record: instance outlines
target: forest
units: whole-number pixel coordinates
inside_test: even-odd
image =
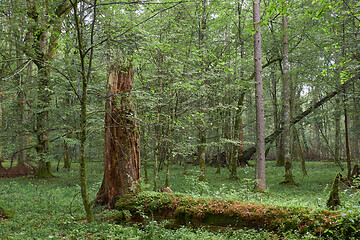
[[[0,0],[0,220],[0,239],[360,239],[360,73],[360,2],[354,0],[142,0]]]

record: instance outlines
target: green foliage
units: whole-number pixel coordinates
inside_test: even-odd
[[[283,236],[287,239],[313,239],[312,235],[286,232],[277,235],[261,231],[241,229],[235,231],[225,230],[220,233],[202,229],[195,229],[182,228],[174,230],[164,229],[164,225],[171,225],[171,223],[158,223],[152,222],[152,217],[147,217],[149,224],[141,227],[133,226],[133,227],[114,224],[117,218],[128,219],[129,212],[121,212],[114,210],[107,210],[100,207],[94,207],[95,222],[90,224],[86,223],[80,193],[77,170],[66,171],[61,168],[56,177],[50,180],[41,180],[30,178],[0,179],[0,191],[1,197],[0,204],[6,211],[13,210],[13,217],[6,220],[0,220],[0,239],[45,239],[49,238],[58,239],[149,239],[153,237],[157,239],[277,239]],[[194,167],[188,167],[187,174],[183,176],[183,168],[171,164],[170,186],[174,191],[190,198],[197,197],[208,199],[213,198],[227,200],[238,200],[250,202],[255,202],[287,207],[305,207],[319,210],[326,209],[325,203],[327,196],[330,182],[333,178],[332,172],[338,172],[337,167],[332,163],[308,163],[309,175],[303,179],[299,163],[294,163],[294,175],[299,183],[299,187],[289,188],[277,184],[282,172],[270,162],[267,169],[268,185],[268,192],[264,194],[259,194],[252,191],[254,184],[252,178],[254,169],[249,167],[239,169],[240,180],[229,180],[226,170],[221,174],[215,174],[215,169],[208,168],[209,177],[207,182],[198,182],[198,174]],[[345,188],[344,191],[340,192],[343,204],[340,210],[346,214],[342,216],[341,224],[345,224],[347,229],[352,229],[352,221],[357,221],[350,216],[359,211],[360,207],[358,200],[359,192],[358,188]],[[143,192],[147,201],[137,205],[136,211],[145,217],[143,205],[147,204],[154,209],[162,209],[170,203],[169,194],[160,194],[153,192]],[[94,198],[101,184],[103,163],[89,163],[88,170],[88,180],[90,199]],[[73,169],[77,169],[77,163],[73,163]],[[288,224],[297,219],[293,216]],[[317,239],[331,239],[324,236]],[[163,181],[161,173],[159,183]],[[298,212],[299,216],[304,213]]]

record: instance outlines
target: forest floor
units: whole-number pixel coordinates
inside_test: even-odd
[[[166,229],[162,225],[150,220],[146,226],[123,226],[115,224],[111,221],[116,212],[102,209],[98,207],[95,208],[95,223],[86,224],[80,193],[80,187],[78,181],[78,165],[73,163],[71,171],[61,169],[53,172],[57,177],[46,180],[35,179],[31,177],[7,178],[0,178],[0,206],[12,217],[6,218],[0,218],[0,239],[200,239],[315,239],[314,235],[300,236],[296,233],[284,233],[278,235],[261,231],[243,229],[239,230],[228,230],[217,232],[204,229],[192,229],[183,227],[175,230]],[[303,207],[311,209],[326,209],[326,202],[331,186],[331,182],[340,170],[333,162],[311,162],[307,163],[308,176],[303,176],[301,170],[300,163],[294,163],[294,177],[299,186],[291,187],[278,184],[283,180],[283,168],[275,166],[275,162],[267,162],[267,192],[261,194],[252,192],[254,168],[248,167],[238,169],[238,180],[229,180],[229,174],[227,168],[221,168],[221,174],[215,174],[216,168],[207,167],[207,182],[198,181],[198,166],[188,166],[186,170],[180,165],[171,165],[169,182],[171,188],[174,192],[187,194],[196,197],[207,197],[228,200],[235,200],[251,202],[257,202],[271,205],[289,207]],[[359,190],[342,185],[341,197],[342,205],[340,209],[344,214],[360,212],[360,194]],[[94,199],[102,181],[103,167],[102,162],[93,162],[88,164],[88,182],[90,199]],[[159,173],[159,185],[165,182],[165,169]],[[152,167],[147,171],[152,174]],[[152,189],[150,180],[148,188]],[[148,179],[152,179],[151,174]]]

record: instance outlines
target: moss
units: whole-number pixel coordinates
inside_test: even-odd
[[[218,226],[230,227],[241,226],[246,226],[246,223],[242,221],[241,220],[238,216],[229,216],[221,214],[216,214],[208,213],[203,217],[202,222],[205,224],[213,225]]]
[[[126,210],[121,210],[123,211],[119,211],[115,214],[114,218],[114,222],[119,224],[120,223],[129,222],[131,218],[132,214],[131,215],[130,211]]]
[[[360,221],[353,216],[347,216],[344,218],[341,212],[325,211],[314,211],[303,208],[289,208],[270,206],[258,203],[251,203],[236,201],[229,201],[213,199],[206,199],[196,198],[184,195],[152,192],[145,192],[135,195],[127,195],[120,198],[116,205],[118,210],[128,209],[132,214],[131,218],[135,218],[140,212],[155,220],[159,219],[162,220],[166,219],[175,220],[172,225],[182,225],[195,227],[199,227],[203,226],[210,227],[216,226],[220,227],[245,228],[263,229],[276,232],[298,231],[302,233],[308,232],[316,235],[331,234],[335,234],[340,231],[347,236],[356,236],[357,233],[352,229],[360,228]],[[345,220],[351,217],[351,221]]]
[[[341,175],[339,172],[335,177],[332,186],[332,188],[330,192],[329,197],[326,204],[329,209],[333,210],[337,208],[337,207],[341,205],[340,199],[339,196],[339,183],[341,179]]]
[[[193,214],[189,211],[188,211],[187,207],[183,206],[176,208],[174,215],[176,223],[181,224],[179,225],[191,226],[193,221]]]
[[[38,169],[37,169],[35,174],[34,176],[35,178],[39,178],[43,179],[50,178],[54,177],[54,176],[51,171],[51,163],[49,162],[45,162],[40,160],[39,163]]]

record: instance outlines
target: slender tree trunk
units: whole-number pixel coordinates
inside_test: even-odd
[[[168,187],[169,187],[169,180],[170,168],[170,164],[172,157],[171,149],[169,148],[168,147],[168,152],[167,156],[168,154],[166,161],[166,169],[165,184],[165,188]]]
[[[86,214],[88,223],[89,222],[93,222],[94,218],[89,199],[87,187],[86,166],[86,150],[87,128],[87,80],[83,78],[82,87],[82,95],[80,109],[81,107],[80,122],[80,156],[81,154],[80,161],[80,170],[79,168],[80,181],[81,193]]]
[[[20,76],[19,83],[18,102],[18,114],[19,128],[21,132],[18,137],[19,139],[19,152],[18,165],[22,165],[25,163],[26,159],[26,155],[24,150],[26,143],[25,144],[26,139],[26,135],[25,133],[23,123],[24,125],[25,98],[25,94],[23,89],[22,76]]]
[[[159,165],[159,152],[160,144],[157,140],[156,146],[155,144],[154,159],[154,167],[153,171],[154,176],[153,181],[153,191],[157,191],[158,187],[158,181]]]
[[[220,163],[221,159],[221,149],[219,145],[217,148],[216,163],[217,170],[216,170],[215,174],[220,174],[221,172],[221,161]]]
[[[283,30],[284,31],[283,36],[283,65],[284,63],[283,70],[284,70],[283,75],[283,120],[284,124],[283,139],[282,145],[283,144],[284,157],[285,169],[285,178],[282,183],[293,185],[295,183],[293,179],[292,170],[292,159],[290,146],[291,142],[291,118],[290,97],[291,93],[290,82],[289,66],[288,53],[288,33],[287,35],[288,28],[288,23],[287,16],[283,14],[282,18]],[[284,2],[284,7],[286,4]]]
[[[208,0],[203,0],[202,3],[201,29],[200,39],[202,52],[202,61],[201,65],[202,71],[202,86],[203,90],[201,94],[201,112],[205,114],[206,96],[206,84],[207,86],[206,79],[206,32],[207,16],[206,18]],[[199,139],[200,137],[199,158],[200,174],[199,179],[201,181],[206,181],[206,156],[205,158],[206,152],[206,126],[201,126],[200,129],[200,134]],[[205,124],[201,123],[199,123],[203,125]]]
[[[338,164],[340,164],[340,147],[341,137],[340,132],[341,134],[340,123],[340,116],[341,116],[339,111],[337,110],[336,109],[334,114],[335,116],[335,136],[334,153],[334,162]],[[338,98],[336,98],[336,106],[340,106],[340,99]]]
[[[346,89],[344,89],[344,116],[345,134],[345,141],[346,153],[347,171],[347,178],[350,179],[351,179],[351,169],[352,171],[351,162],[351,155],[349,133],[348,119],[347,106],[346,107],[347,103]]]
[[[257,190],[263,191],[266,190],[265,167],[265,152],[264,129],[264,113],[263,94],[262,71],[261,43],[261,27],[259,26],[260,18],[260,0],[253,0],[253,17],[254,27],[256,31],[254,35],[254,57],[255,79],[255,83],[256,93],[255,97],[256,109],[256,158],[255,179],[257,182],[255,188]]]
[[[351,162],[351,150],[350,146],[349,129],[348,113],[347,110],[348,106],[347,105],[347,99],[346,88],[344,88],[343,91],[344,92],[343,99],[343,104],[344,108],[343,109],[344,117],[345,137],[346,160],[347,164],[347,177],[350,181],[351,179],[351,169],[352,171]],[[345,60],[347,58],[346,49],[346,37],[345,39],[346,33],[345,34],[346,29],[346,23],[343,17],[342,28],[342,56]],[[345,8],[344,3],[343,1],[343,7]]]
[[[360,98],[359,94],[356,94],[356,84],[353,84],[353,90],[352,99],[353,101],[352,108],[353,106],[352,129],[353,134],[352,147],[353,152],[352,157],[355,158],[360,158],[360,150],[359,146],[360,132]]]
[[[239,142],[239,144],[233,146],[232,161],[230,174],[230,178],[237,178],[237,167],[238,163],[242,167],[246,166],[248,163],[239,161],[241,156],[244,149],[243,134],[243,124],[242,117],[243,105],[245,94],[245,90],[240,90],[240,95],[238,101],[237,109],[235,113],[234,132],[234,140]],[[237,1],[238,25],[238,31],[240,46],[240,55],[241,59],[245,59],[244,43],[243,39],[242,12],[242,8],[245,0]],[[244,72],[242,68],[240,71],[240,78],[244,80]]]
[[[147,160],[148,156],[147,151],[147,136],[145,132],[145,127],[142,132],[143,137],[142,144],[143,153],[142,155],[144,171],[144,180],[147,185],[149,182],[148,172],[147,165],[148,164]]]
[[[274,127],[275,130],[280,128],[280,121],[278,115],[279,115],[277,95],[277,82],[276,77],[271,74],[272,95],[273,117],[273,121]],[[275,158],[277,162],[276,161],[276,166],[284,166],[284,161],[283,156],[281,143],[282,135],[276,139],[276,145],[275,143],[276,153]]]
[[[79,53],[80,63],[81,93],[79,97],[80,103],[80,156],[79,179],[83,204],[86,215],[87,222],[93,222],[94,218],[93,213],[89,199],[87,187],[86,164],[86,151],[87,129],[87,94],[88,86],[91,70],[92,56],[93,52],[93,48],[91,49],[89,59],[88,68],[86,73],[85,60],[86,56],[83,38],[84,37],[82,32],[80,18],[78,14],[78,1],[76,0],[73,3],[74,17],[77,36],[77,41]],[[96,20],[96,0],[94,0],[94,13],[92,21],[93,22],[91,30],[90,45],[93,45],[94,24]]]
[[[241,116],[242,112],[242,108],[245,94],[245,92],[242,92],[239,97],[237,109],[235,115],[234,131],[234,135],[238,137],[236,139],[239,143],[239,145],[233,145],[232,151],[233,150],[231,161],[230,170],[230,179],[237,179],[237,168],[238,158],[236,152],[240,155],[241,153],[242,155],[243,147],[243,136],[242,121]]]
[[[132,65],[124,66],[120,63],[116,63],[111,67],[107,85],[107,95],[105,121],[105,165],[103,181],[100,189],[97,195],[96,200],[107,206],[113,207],[118,197],[130,192],[130,187],[135,185],[140,177],[140,165],[139,142],[138,130],[135,111],[133,107],[131,96],[131,91],[134,73]]]
[[[298,145],[298,151],[301,162],[301,165],[303,176],[306,176],[307,174],[305,158],[303,154],[303,149],[300,138],[298,132],[298,131],[295,126],[296,125],[292,125],[294,134],[295,135],[295,139]]]
[[[158,182],[159,166],[160,166],[159,162],[161,146],[162,131],[160,119],[161,111],[161,107],[160,103],[158,103],[157,110],[157,119],[156,124],[154,129],[155,131],[155,140],[156,138],[154,153],[154,163],[153,176],[154,174],[153,181],[153,190],[156,191],[157,191],[158,187]],[[160,95],[162,91],[162,89],[161,91],[162,85],[162,83],[160,83]],[[158,101],[160,101],[159,98]]]
[[[70,159],[70,149],[68,144],[65,140],[64,143],[64,163],[63,168],[70,170],[71,166]],[[72,134],[70,133],[65,137],[70,138]]]
[[[70,170],[71,165],[70,162],[70,150],[68,142],[65,140],[63,141],[64,151],[64,163],[63,168]],[[70,99],[67,95],[65,98],[65,102],[66,106],[69,106],[70,104]],[[68,130],[69,131],[66,135],[66,139],[67,137],[68,139],[72,137],[72,131],[71,133],[69,128]]]

